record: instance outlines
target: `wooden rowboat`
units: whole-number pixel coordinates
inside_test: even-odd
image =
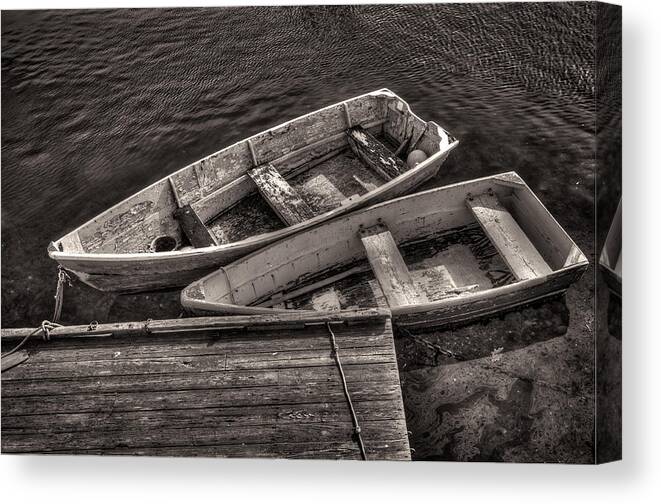
[[[620,199],[616,212],[601,253],[599,263],[609,289],[616,295],[621,297],[622,291],[622,203]]]
[[[434,122],[423,122],[400,97],[384,89],[336,104],[287,122],[237,143],[190,165],[158,181],[118,204],[49,245],[49,255],[92,287],[105,291],[134,292],[180,287],[219,267],[273,242],[350,211],[404,194],[436,174],[441,164],[458,142]],[[403,162],[408,158],[417,158],[418,164]]]
[[[354,308],[385,307],[391,310],[394,321],[401,326],[441,326],[469,320],[561,293],[582,275],[588,264],[586,257],[517,174],[511,172],[430,190],[382,203],[338,218],[269,246],[232,263],[190,285],[182,291],[181,302],[189,311],[205,313],[252,314],[307,310],[332,310]]]

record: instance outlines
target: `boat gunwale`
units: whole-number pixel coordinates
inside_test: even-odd
[[[55,260],[79,260],[97,262],[141,262],[145,260],[167,261],[182,258],[190,258],[215,252],[228,251],[251,246],[267,239],[274,242],[319,223],[329,220],[338,215],[343,215],[361,206],[365,199],[377,198],[383,193],[416,175],[443,156],[449,154],[460,142],[434,121],[424,121],[412,111],[409,104],[386,87],[378,90],[332,104],[276,125],[232,144],[161,178],[117,203],[49,244],[48,251],[49,257]],[[447,141],[447,146],[443,146],[443,141],[439,143],[439,150],[424,161],[402,174],[371,191],[366,193],[350,203],[339,207],[292,226],[288,226],[278,230],[257,235],[231,243],[190,249],[160,252],[113,253],[75,252],[59,251],[54,244],[62,241],[66,236],[76,233],[137,195],[148,190],[169,178],[201,162],[237,145],[269,132],[336,106],[370,96],[384,95],[400,100],[405,105],[407,113],[425,124],[435,126],[441,139]]]
[[[509,176],[514,176],[524,189],[536,199],[538,209],[545,212],[555,226],[561,231],[571,250],[576,249],[580,252],[572,263],[553,270],[549,273],[538,277],[484,290],[429,302],[390,308],[393,316],[428,312],[443,307],[459,305],[468,302],[476,301],[498,297],[503,294],[534,287],[571,270],[585,269],[589,264],[588,258],[525,182],[515,171],[510,171],[430,189],[404,196],[368,207],[358,212],[374,211],[380,207],[434,192],[441,192],[465,185],[491,180],[498,184],[498,177]],[[214,302],[190,297],[185,293],[194,286],[202,286],[207,279],[219,274],[219,269],[195,281],[183,288],[180,294],[180,302],[188,309],[227,313],[251,313],[255,314],[303,312],[316,311],[310,310],[286,309],[239,305],[228,303]],[[245,261],[263,253],[264,249],[260,249],[230,263]],[[343,215],[331,221],[327,221],[324,225],[330,225],[350,215]]]
[[[453,307],[468,303],[496,298],[512,292],[523,291],[545,283],[551,279],[572,270],[583,269],[590,263],[586,260],[569,266],[565,266],[546,275],[480,291],[446,298],[426,303],[421,303],[387,308],[392,314],[393,318],[399,316],[431,312],[441,308]],[[324,313],[324,311],[312,310],[291,309],[238,305],[227,303],[214,302],[191,298],[185,295],[187,288],[184,288],[180,295],[181,302],[188,309],[219,313],[229,316],[233,314],[260,314],[265,315],[270,313],[277,314],[289,313],[293,314]],[[525,302],[527,303],[554,294],[550,293]],[[362,307],[365,309],[379,307]]]

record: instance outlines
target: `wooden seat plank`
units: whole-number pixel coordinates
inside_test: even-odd
[[[501,204],[496,195],[486,193],[466,199],[467,205],[517,280],[523,280],[535,278],[552,273],[552,270],[510,213]]]
[[[219,244],[216,238],[213,234],[200,218],[193,208],[188,204],[174,211],[174,216],[178,221],[182,230],[189,240],[193,247],[200,248]]]
[[[314,214],[312,210],[296,191],[275,168],[272,164],[267,164],[256,167],[248,172],[249,177],[253,180],[256,185],[258,190],[270,206],[283,221],[290,226],[312,218]]]
[[[360,231],[361,237],[367,256],[376,278],[391,308],[399,306],[423,303],[428,301],[427,297],[421,290],[417,288],[391,234],[385,225],[380,224]]]
[[[359,126],[347,130],[348,141],[353,152],[368,166],[387,180],[395,178],[405,172],[407,168],[404,162],[393,154],[389,149],[366,130]]]

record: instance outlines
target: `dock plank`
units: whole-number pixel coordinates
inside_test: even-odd
[[[523,280],[532,279],[552,273],[551,269],[539,252],[513,217],[500,202],[496,195],[486,193],[474,196],[466,200],[467,205],[517,280]]]
[[[370,228],[360,230],[361,237],[367,256],[376,278],[391,308],[399,306],[423,303],[428,301],[424,292],[416,286],[392,236],[385,225],[379,224]]]
[[[283,221],[289,225],[293,225],[310,219],[315,216],[312,210],[296,191],[278,171],[271,164],[267,164],[256,167],[248,172],[249,177],[253,180],[258,189],[269,205]]]
[[[2,451],[9,453],[71,453],[240,457],[360,459],[360,449],[352,437],[353,425],[325,323],[326,316],[320,314],[318,323],[309,318],[306,325],[269,327],[266,318],[258,333],[237,329],[229,322],[204,333],[185,329],[174,333],[80,338],[62,336],[47,343],[37,338],[25,345],[31,358],[2,374]],[[390,319],[385,315],[364,320],[352,318],[350,324],[334,323],[333,327],[350,394],[362,429],[369,459],[411,459]],[[4,351],[15,342],[3,339]]]

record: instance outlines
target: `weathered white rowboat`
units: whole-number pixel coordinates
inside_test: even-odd
[[[426,191],[382,203],[333,220],[263,248],[193,283],[182,291],[181,302],[190,311],[203,313],[252,314],[307,310],[329,310],[377,307],[389,308],[396,323],[401,326],[441,326],[469,320],[561,293],[582,275],[588,264],[586,257],[517,174],[510,172]]]
[[[613,220],[601,253],[599,263],[608,287],[615,294],[621,297],[622,293],[622,202],[620,200]]]
[[[180,287],[221,266],[273,242],[364,206],[405,194],[437,173],[441,164],[458,142],[434,122],[425,122],[413,113],[405,102],[389,90],[384,89],[336,104],[287,122],[237,143],[188,166],[151,185],[50,244],[49,255],[92,287],[105,291],[134,292]],[[426,159],[416,165],[403,162],[414,149]]]

